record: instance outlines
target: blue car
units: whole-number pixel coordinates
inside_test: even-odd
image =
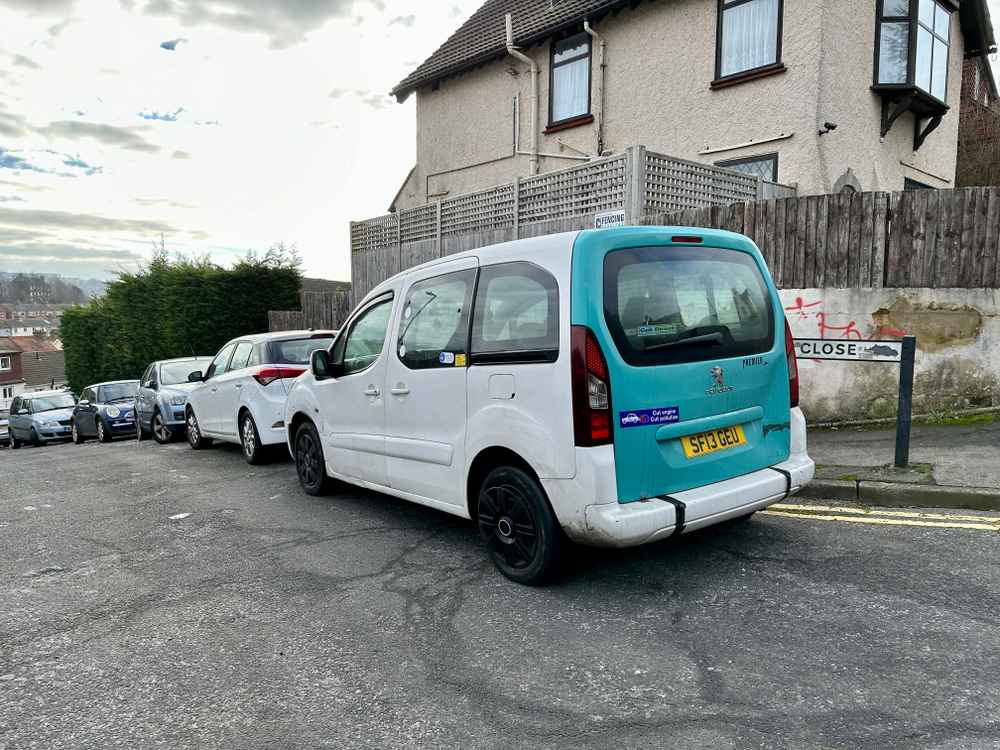
[[[79,445],[91,437],[95,437],[101,442],[111,442],[115,437],[124,436],[136,437],[136,426],[135,405],[139,387],[139,380],[129,380],[95,384],[85,388],[73,412],[70,426],[73,442]]]
[[[190,357],[154,362],[148,367],[141,379],[138,400],[138,417],[140,429],[144,435],[151,434],[157,443],[164,444],[184,435],[186,426],[185,407],[189,394],[199,383],[189,383],[188,376],[192,371],[207,370],[212,361],[212,357]]]
[[[51,441],[64,440],[70,438],[70,423],[76,401],[71,391],[50,391],[35,392],[16,397],[12,402],[9,419],[9,446],[14,449],[20,448],[22,444],[29,442],[38,448]]]

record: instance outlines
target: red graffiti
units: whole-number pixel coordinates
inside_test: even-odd
[[[850,321],[846,326],[837,326],[831,325],[826,322],[826,313],[820,312],[816,314],[820,336],[821,340],[827,338],[827,332],[840,333],[840,339],[846,339],[863,340],[863,336],[857,328],[856,321]]]
[[[796,313],[800,319],[806,319],[810,316],[806,311],[807,308],[817,307],[823,304],[822,300],[810,303],[805,303],[801,297],[797,297],[794,305],[784,309],[788,312]]]

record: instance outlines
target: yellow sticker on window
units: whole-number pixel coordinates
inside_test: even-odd
[[[465,367],[467,362],[467,354],[456,354],[454,363],[456,367]]]

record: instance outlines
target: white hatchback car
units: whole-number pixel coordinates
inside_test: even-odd
[[[188,396],[185,411],[188,443],[197,450],[207,447],[215,440],[239,444],[248,463],[256,464],[264,460],[267,447],[284,443],[286,438],[284,419],[285,402],[291,381],[303,373],[308,366],[312,351],[329,346],[337,331],[297,331],[244,336],[227,343],[214,358],[205,372],[198,371],[190,373],[189,382],[200,383]]]
[[[292,384],[284,419],[300,482],[307,493],[319,494],[330,476],[474,520],[495,564],[509,579],[533,585],[555,572],[564,534],[578,543],[605,546],[639,545],[749,515],[794,493],[811,480],[815,466],[807,454],[805,420],[798,406],[798,380],[794,346],[781,302],[759,249],[745,236],[714,230],[661,227],[631,227],[539,237],[452,255],[406,271],[376,286],[353,312],[329,351],[314,351],[309,371]]]

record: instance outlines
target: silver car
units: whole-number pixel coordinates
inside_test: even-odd
[[[4,447],[8,445],[9,441],[9,430],[8,426],[9,422],[8,415],[5,413],[0,414],[0,447]]]
[[[70,426],[76,399],[70,391],[64,390],[32,392],[16,397],[12,403],[9,420],[9,445],[15,449],[28,442],[38,447],[51,441],[71,439]]]
[[[185,407],[189,393],[199,384],[189,382],[188,377],[193,371],[206,370],[212,361],[212,357],[191,357],[153,362],[141,377],[138,395],[138,425],[144,436],[150,434],[158,443],[163,444],[185,434]]]

